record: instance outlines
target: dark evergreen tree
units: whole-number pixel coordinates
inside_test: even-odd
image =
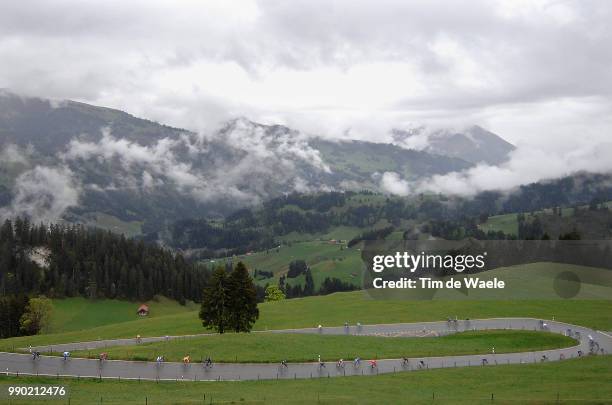
[[[315,289],[314,282],[311,271],[310,269],[307,269],[305,274],[305,284],[304,288],[303,295],[308,296],[314,295],[315,293]]]
[[[204,327],[214,329],[220,334],[224,333],[229,324],[229,314],[228,308],[230,297],[229,284],[227,274],[223,266],[219,266],[213,273],[203,293],[201,307],[199,315]]]
[[[259,311],[257,307],[257,293],[253,280],[250,276],[246,267],[242,262],[238,262],[236,266],[228,278],[229,295],[228,306],[228,318],[229,326],[236,332],[250,332],[253,325],[259,316]]]

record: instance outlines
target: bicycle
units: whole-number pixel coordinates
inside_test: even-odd
[[[203,367],[206,369],[211,369],[213,367],[213,363],[211,358],[209,356],[203,363]]]

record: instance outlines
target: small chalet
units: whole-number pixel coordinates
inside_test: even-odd
[[[149,313],[149,306],[145,304],[143,304],[138,308],[137,313],[140,316],[147,316]]]

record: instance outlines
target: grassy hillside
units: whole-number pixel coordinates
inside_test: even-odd
[[[304,260],[311,269],[314,281],[317,286],[327,277],[334,277],[359,286],[363,269],[360,253],[357,249],[348,249],[345,244],[332,243],[328,240],[317,240],[283,245],[278,248],[246,255],[237,256],[234,260],[239,260],[244,262],[250,270],[256,269],[274,273],[274,277],[265,279],[257,279],[256,282],[261,285],[277,283],[280,276],[287,273],[290,262],[294,260]],[[291,285],[303,284],[303,277],[294,279],[286,279]],[[203,262],[213,265],[218,264],[220,260],[214,260]]]
[[[484,232],[495,231],[493,232],[501,231],[507,234],[518,235],[518,225],[517,214],[507,214],[492,216],[488,218],[486,222],[480,225],[480,227]]]
[[[146,318],[140,317],[135,313],[141,303],[117,300],[90,300],[80,297],[53,300],[53,312],[50,333],[75,331],[124,322],[141,320],[195,311],[198,307],[190,301],[184,307],[172,300],[162,297],[158,297],[145,303],[149,305],[150,313]]]
[[[245,404],[367,404],[432,403],[491,404],[492,393],[495,403],[559,403],[612,403],[612,362],[610,356],[596,356],[559,362],[429,370],[373,376],[277,381],[209,382],[146,382],[87,379],[59,379],[47,377],[12,377],[0,376],[0,384],[38,384],[61,385],[68,387],[71,404],[90,404],[94,401],[106,404],[123,404],[140,403],[167,404],[236,403]],[[38,398],[31,401],[19,400],[20,405],[27,403],[38,404],[46,400]],[[52,398],[51,403],[61,403]]]
[[[155,361],[157,356],[162,355],[169,361],[180,361],[188,354],[197,362],[209,356],[216,362],[265,362],[278,363],[283,360],[294,362],[315,362],[320,354],[324,361],[337,361],[340,357],[348,361],[358,357],[365,359],[458,355],[490,353],[491,347],[495,347],[496,353],[517,352],[568,347],[576,344],[574,339],[557,334],[528,331],[491,330],[491,331],[464,332],[440,337],[410,338],[394,337],[310,335],[262,333],[217,335],[194,338],[142,344],[135,346],[120,346],[104,349],[112,360],[121,359]],[[71,354],[76,357],[88,357],[97,358],[99,351],[76,351]]]
[[[587,326],[603,330],[612,330],[612,300],[558,301],[551,300],[543,301],[446,301],[442,300],[426,301],[386,300],[373,300],[362,291],[348,293],[339,293],[326,296],[312,297],[260,304],[260,318],[255,325],[256,330],[311,327],[321,324],[325,326],[339,326],[346,322],[353,324],[359,321],[363,324],[430,321],[441,320],[456,316],[460,318],[519,317],[529,317],[551,319]],[[111,324],[93,328],[61,333],[5,339],[0,341],[0,351],[31,345],[125,337],[176,335],[207,332],[201,325],[196,311],[187,312]]]

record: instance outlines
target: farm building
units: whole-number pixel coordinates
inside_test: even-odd
[[[137,313],[140,316],[147,316],[149,313],[149,306],[145,304],[143,304],[138,308]]]

